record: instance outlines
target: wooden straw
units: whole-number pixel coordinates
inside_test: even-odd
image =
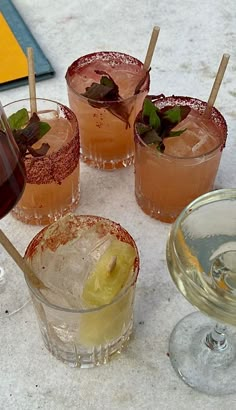
[[[22,257],[14,246],[0,228],[0,242],[7,252],[12,258],[18,266],[29,279],[32,284],[35,288],[41,289],[46,287],[43,283],[33,272],[29,266],[26,262]]]
[[[214,105],[219,89],[228,63],[230,56],[229,54],[223,54],[214,83],[208,100],[206,109],[204,114],[206,117],[210,117],[211,112],[212,108]]]
[[[28,47],[27,50],[28,71],[29,87],[30,100],[31,116],[34,112],[37,113],[36,96],[35,76],[34,63],[33,47]]]
[[[144,64],[144,66],[143,66],[146,71],[150,68],[151,62],[155,48],[159,34],[160,30],[160,27],[156,26],[154,26],[153,29],[147,52]]]

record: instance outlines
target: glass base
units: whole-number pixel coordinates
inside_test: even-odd
[[[30,298],[23,274],[13,271],[15,270],[4,272],[4,268],[0,267],[0,319],[4,319],[18,312],[30,302]]]
[[[169,348],[170,359],[173,367],[181,379],[187,384],[193,388],[201,392],[212,395],[222,395],[231,394],[236,392],[236,329],[227,327],[226,332],[227,343],[224,349],[220,350],[214,350],[207,346],[206,341],[206,336],[213,331],[215,325],[215,321],[198,312],[189,315],[182,319],[175,327],[170,337]]]
[[[92,167],[99,169],[111,171],[116,169],[125,168],[134,164],[134,156],[129,157],[122,160],[104,160],[99,158],[93,159],[90,158],[86,156],[81,153],[81,157],[80,157],[83,162]]]
[[[78,344],[66,343],[61,343],[59,339],[55,340],[55,333],[49,340],[47,333],[41,327],[41,332],[44,343],[49,352],[59,360],[65,363],[71,367],[87,368],[91,368],[108,363],[115,355],[120,353],[124,350],[128,343],[132,333],[133,325],[133,318],[130,322],[128,327],[125,332],[117,339],[107,344],[90,347],[83,346]]]
[[[54,210],[51,213],[49,209],[47,214],[45,210],[39,209],[30,209],[22,208],[18,205],[15,206],[11,212],[14,217],[24,223],[32,225],[47,225],[52,223],[56,221],[66,214],[70,212],[74,212],[77,208],[79,203],[79,193],[78,196],[74,198],[72,203],[67,207],[62,209]]]
[[[151,217],[165,223],[173,223],[181,211],[183,209],[176,210],[172,212],[170,210],[169,214],[166,210],[166,208],[161,210],[158,208],[156,204],[152,202],[147,199],[141,194],[136,191],[135,194],[136,200],[139,206],[142,210],[145,213]]]

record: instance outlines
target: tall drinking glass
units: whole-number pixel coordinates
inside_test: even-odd
[[[170,360],[175,370],[184,382],[197,390],[214,395],[236,393],[236,237],[236,189],[223,189],[208,193],[198,198],[187,206],[178,217],[171,229],[167,244],[167,263],[172,278],[178,289],[188,301],[199,309],[204,315],[199,312],[193,313],[182,319],[175,327],[170,337],[169,348]]]
[[[23,162],[21,158],[19,150],[13,136],[1,103],[0,104],[0,219],[2,218],[13,208],[20,198],[23,192],[25,185],[25,171]],[[21,309],[27,302],[27,290],[25,286],[21,287],[25,280],[22,279],[22,275],[15,275],[15,268],[13,264],[12,267],[5,272],[4,268],[0,266],[0,318],[6,317]],[[6,259],[5,253],[1,253],[1,263],[3,266]]]

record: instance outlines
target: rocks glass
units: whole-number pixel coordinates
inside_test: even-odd
[[[165,222],[173,222],[186,205],[194,199],[212,189],[219,165],[223,148],[226,140],[227,132],[227,126],[225,120],[219,111],[213,108],[210,119],[207,119],[208,123],[213,124],[214,128],[216,142],[213,148],[207,144],[201,147],[202,142],[206,139],[212,140],[205,128],[205,121],[203,114],[206,108],[206,103],[195,98],[178,96],[165,97],[161,95],[154,99],[154,104],[160,109],[167,106],[182,105],[186,105],[200,113],[203,117],[202,124],[196,127],[187,118],[183,121],[184,125],[179,124],[180,128],[187,128],[186,133],[191,126],[188,136],[190,147],[187,147],[187,143],[179,136],[164,139],[167,145],[170,140],[175,139],[174,143],[186,144],[186,148],[178,145],[175,150],[183,149],[186,154],[182,155],[162,152],[146,144],[138,133],[135,126],[135,193],[137,202],[144,212],[152,217]],[[192,149],[192,143],[197,152],[186,152]],[[196,135],[200,138],[195,141]]]
[[[57,102],[45,99],[41,99],[37,98],[37,114],[41,120],[49,124],[51,128],[38,142],[33,145],[33,148],[38,148],[43,143],[47,143],[50,147],[46,155],[35,157],[29,154],[25,157],[24,161],[26,172],[26,185],[24,193],[21,199],[13,210],[13,215],[23,222],[33,224],[47,224],[56,220],[69,211],[73,210],[77,207],[79,199],[79,133],[77,120],[73,112],[66,106]],[[30,99],[26,99],[13,102],[5,106],[5,110],[8,117],[22,108],[26,108],[30,114]]]
[[[45,288],[36,288],[26,277],[42,336],[47,349],[56,357],[74,367],[93,367],[107,362],[115,352],[121,351],[128,340],[132,331],[133,323],[133,307],[136,282],[139,270],[139,260],[138,251],[134,241],[128,232],[118,224],[105,218],[94,216],[76,216],[69,215],[40,231],[29,245],[26,251],[25,257],[35,273],[45,284]],[[84,304],[83,294],[85,288],[84,281],[87,273],[91,271],[94,262],[98,261],[103,253],[107,235],[120,241],[131,249],[134,254],[127,279],[111,300],[106,299],[113,286],[117,286],[120,279],[121,271],[106,270],[100,269],[100,275],[101,283],[97,275],[93,289],[93,296],[101,298],[99,306]],[[126,256],[120,266],[121,268],[126,262]],[[99,241],[94,243],[94,236],[96,241],[99,233]],[[105,281],[106,286],[99,286]]]
[[[79,123],[81,143],[81,159],[88,164],[97,168],[112,170],[118,168],[126,167],[134,163],[134,151],[133,128],[135,118],[142,106],[144,98],[148,91],[149,87],[149,73],[143,69],[143,64],[135,58],[126,54],[117,52],[96,52],[79,58],[71,64],[67,71],[66,76],[68,90],[69,104],[76,115]],[[105,96],[103,101],[94,100],[83,95],[88,87],[94,83],[99,83],[102,75],[109,76],[113,79],[119,88],[120,99],[114,102],[111,97],[108,101]]]

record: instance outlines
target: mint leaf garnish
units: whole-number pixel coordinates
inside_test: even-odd
[[[147,133],[147,132],[152,130],[152,128],[148,125],[141,123],[137,123],[136,126],[139,136],[140,135]]]
[[[179,136],[187,130],[187,128],[184,128],[186,129],[175,131],[170,131],[169,136],[171,137],[175,136]],[[167,136],[166,138],[168,138]]]
[[[187,106],[182,106],[178,105],[171,108],[170,107],[166,107],[161,111],[164,113],[163,116],[163,120],[167,121],[174,124],[175,125],[182,121],[185,117],[186,118],[189,113],[191,109]]]
[[[156,130],[160,129],[161,121],[159,117],[156,112],[157,111],[153,111],[150,113],[149,120],[149,125]]]
[[[156,112],[156,107],[152,102],[150,99],[146,98],[145,98],[143,106],[142,117],[143,119],[145,116],[150,117],[151,113]]]
[[[95,70],[96,74],[101,75],[100,83],[97,83],[93,82],[90,87],[86,87],[86,92],[82,94],[82,95],[86,97],[90,100],[101,101],[116,101],[120,100],[119,92],[119,88],[109,74],[103,71],[97,70]],[[92,105],[91,101],[88,102]],[[95,106],[94,103],[93,106]]]
[[[113,90],[113,88],[109,86],[107,86],[103,84],[92,83],[91,86],[86,88],[86,92],[82,94],[83,96],[87,97],[90,104],[96,107],[98,106],[97,104],[93,104],[93,101],[90,100],[99,101],[104,101],[104,99],[108,99],[109,101],[109,95]]]
[[[88,102],[92,107],[100,109],[103,108],[110,112],[122,121],[126,123],[126,127],[130,127],[129,120],[130,114],[132,110],[129,103],[122,99],[119,94],[119,89],[117,85],[110,75],[103,71],[99,70],[95,70],[96,74],[101,75],[100,83],[92,83],[91,86],[86,88],[86,92],[82,94],[84,96],[88,98]]]
[[[186,118],[189,113],[191,108],[187,106],[167,106],[162,109],[158,109],[149,97],[144,100],[142,113],[139,117],[136,125],[137,131],[142,138],[145,143],[149,145],[154,144],[159,152],[164,152],[165,146],[163,140],[168,137],[177,136],[181,135],[186,129],[175,131],[171,131],[173,128],[185,118]]]
[[[44,122],[41,122],[37,114],[35,113],[29,118],[28,111],[24,108],[9,116],[8,121],[13,134],[15,140],[19,148],[21,155],[25,157],[28,152],[33,156],[41,156],[46,154],[50,147],[48,144],[43,143],[40,148],[36,149],[32,148],[32,145],[42,138],[51,128],[49,124]]]
[[[145,135],[143,137],[144,142],[148,145],[154,144],[159,146],[162,141],[162,138],[158,135],[156,131],[152,129],[152,130],[149,131],[145,133]]]
[[[113,88],[115,84],[114,85],[114,81],[110,78],[106,76],[102,76],[100,82],[100,84],[105,86]]]
[[[27,109],[23,108],[24,109],[21,109],[15,113],[12,114],[8,119],[8,120],[10,127],[12,130],[22,128],[26,125],[29,120],[29,115]]]
[[[163,118],[174,124],[178,124],[181,120],[181,110],[180,106],[176,106],[172,108],[171,108],[164,112]]]
[[[45,122],[40,121],[39,124],[39,134],[40,138],[39,139],[43,137],[51,128],[49,124]]]

